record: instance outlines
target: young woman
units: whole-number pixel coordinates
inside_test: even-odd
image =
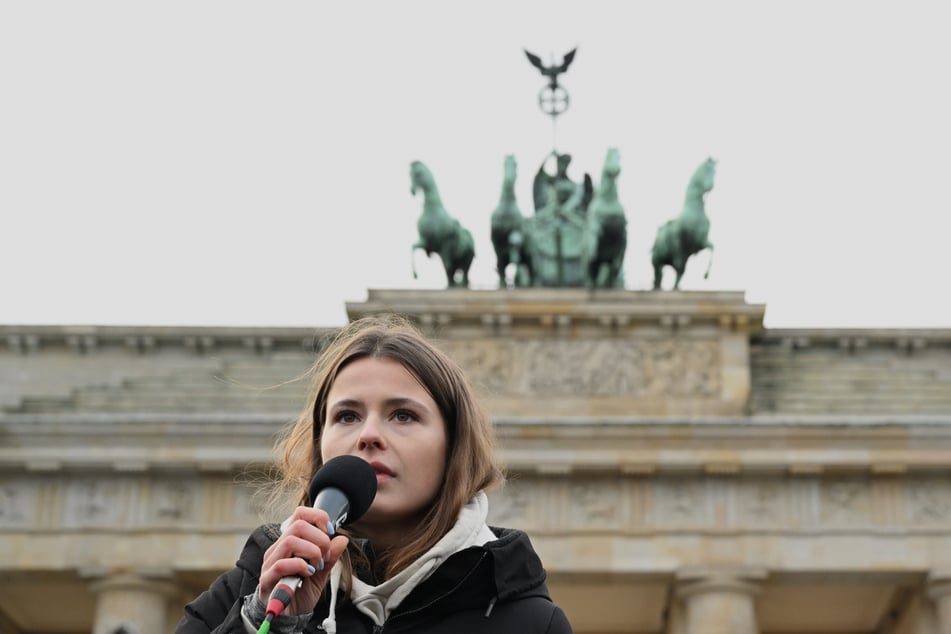
[[[572,630],[562,610],[552,603],[545,584],[545,571],[526,534],[518,530],[486,526],[487,491],[504,479],[494,454],[494,435],[490,420],[478,404],[461,369],[404,320],[395,316],[362,319],[343,329],[314,365],[314,380],[306,408],[281,441],[279,468],[299,505],[283,524],[267,524],[253,531],[235,567],[187,606],[177,633],[257,633],[271,592],[283,576],[299,576],[303,581],[284,612],[270,623],[270,632],[387,633],[570,634]],[[310,479],[324,463],[340,455],[352,455],[367,461],[377,474],[377,493],[368,511],[343,534],[329,535],[327,512],[306,506]]]

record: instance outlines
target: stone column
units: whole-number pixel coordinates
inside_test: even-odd
[[[683,569],[676,574],[677,585],[676,596],[684,602],[686,615],[686,634],[759,634],[755,608],[755,600],[767,575],[766,570],[745,568],[711,568]]]
[[[927,579],[926,592],[928,597],[933,603],[937,624],[937,634],[951,634],[951,569],[937,569],[930,572]]]
[[[684,603],[675,597],[670,602],[668,607],[666,628],[663,634],[687,634],[686,615]]]
[[[167,623],[167,598],[176,594],[176,588],[169,580],[150,578],[131,573],[121,573],[103,577],[90,585],[90,589],[98,595],[92,634],[114,634],[122,628],[129,634],[167,634],[170,627]]]

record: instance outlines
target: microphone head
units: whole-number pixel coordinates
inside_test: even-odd
[[[370,508],[377,491],[377,481],[376,472],[370,464],[361,458],[350,455],[342,455],[329,460],[319,469],[311,481],[308,492],[309,504],[313,504],[321,490],[332,487],[341,491],[349,503],[346,523],[351,523],[357,520]]]

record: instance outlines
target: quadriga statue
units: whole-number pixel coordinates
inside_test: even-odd
[[[410,165],[411,192],[414,196],[420,189],[423,194],[423,205],[422,212],[417,221],[418,240],[413,244],[411,253],[413,277],[417,278],[415,263],[415,253],[417,249],[423,249],[430,258],[434,252],[440,256],[446,273],[448,287],[469,287],[469,270],[475,254],[474,241],[471,233],[456,219],[450,216],[444,206],[434,179],[430,171],[422,162],[414,161]]]
[[[659,228],[652,249],[652,263],[654,272],[653,289],[658,291],[661,287],[663,267],[670,266],[675,270],[676,276],[673,288],[677,290],[686,269],[687,260],[693,255],[704,249],[710,249],[710,256],[704,278],[708,277],[712,265],[713,245],[709,240],[710,221],[706,214],[704,198],[714,185],[716,162],[711,158],[707,158],[696,170],[688,184],[683,208],[679,216],[667,222]]]

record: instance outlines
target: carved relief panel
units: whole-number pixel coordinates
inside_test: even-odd
[[[442,342],[442,347],[464,367],[474,382],[487,388],[494,394],[513,396],[542,395],[569,396],[674,396],[715,397],[719,394],[721,381],[719,341],[668,338],[648,341],[636,339],[554,339],[455,341]]]

